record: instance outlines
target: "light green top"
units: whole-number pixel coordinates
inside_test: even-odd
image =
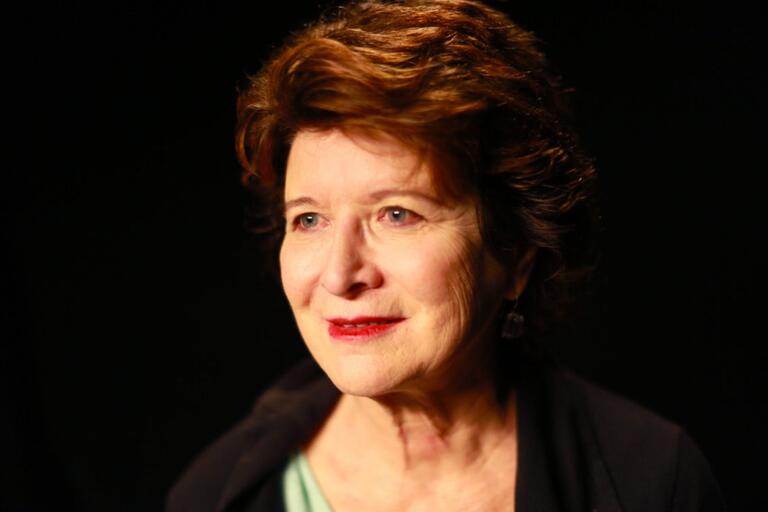
[[[316,481],[303,451],[299,450],[291,458],[282,475],[283,496],[287,512],[333,512]]]

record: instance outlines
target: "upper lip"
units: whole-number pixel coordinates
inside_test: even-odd
[[[326,319],[331,323],[337,325],[346,325],[370,323],[388,323],[400,321],[405,318],[400,317],[386,316],[356,316],[358,317],[346,318],[340,317],[330,318]]]

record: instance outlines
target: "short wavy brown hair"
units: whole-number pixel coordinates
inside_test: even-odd
[[[427,148],[447,163],[443,182],[466,185],[479,199],[484,240],[502,262],[527,247],[538,247],[536,264],[520,306],[539,332],[564,313],[577,281],[589,273],[595,212],[592,195],[595,173],[591,160],[583,154],[568,123],[563,88],[552,74],[533,34],[512,23],[505,14],[474,0],[407,0],[403,1],[362,1],[345,4],[290,37],[242,92],[238,102],[237,153],[244,170],[244,181],[261,199],[250,218],[253,230],[265,236],[271,247],[277,250],[283,234],[282,193],[287,158],[293,137],[301,129],[339,129],[391,136],[414,148]]]

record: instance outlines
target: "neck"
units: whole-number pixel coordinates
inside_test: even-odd
[[[515,396],[504,397],[499,395],[493,375],[483,377],[469,376],[459,379],[454,373],[450,386],[433,386],[401,391],[374,398],[344,395],[339,403],[340,413],[353,436],[357,434],[368,450],[375,450],[377,459],[399,473],[434,475],[439,472],[465,471],[491,462],[496,448],[515,440],[516,420]]]

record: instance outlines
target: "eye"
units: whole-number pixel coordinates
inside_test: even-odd
[[[388,222],[392,224],[401,226],[413,224],[420,219],[419,215],[407,209],[397,206],[384,208],[382,217]]]
[[[293,223],[298,229],[305,230],[310,230],[317,227],[319,224],[319,215],[313,212],[308,212],[299,215],[295,218]]]

